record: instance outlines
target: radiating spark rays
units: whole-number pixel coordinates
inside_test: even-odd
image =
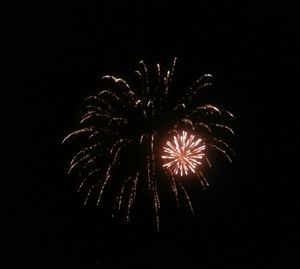
[[[206,88],[212,86],[212,83],[208,82],[207,82],[205,83],[204,83],[200,85],[199,85],[195,88],[191,88],[193,89],[192,91],[188,93],[188,97],[189,99],[193,98],[193,96],[199,93],[200,91],[201,93],[201,90]]]
[[[201,129],[205,129],[210,133],[212,133],[212,131],[210,127],[208,125],[201,122],[200,123],[196,123],[195,126],[197,126]]]
[[[212,138],[212,142],[213,141],[217,143],[221,144],[230,151],[233,156],[234,156],[236,155],[232,148],[225,142],[223,140],[215,138]]]
[[[156,65],[157,69],[157,76],[158,82],[160,85],[161,79],[161,73],[160,64],[159,63]]]
[[[171,69],[169,82],[171,82],[173,78],[174,74],[175,66],[177,61],[177,57],[175,57],[173,61],[172,68]]]
[[[82,157],[78,160],[75,162],[74,163],[73,158],[70,164],[70,167],[67,173],[70,174],[72,170],[82,162],[91,157],[90,156],[88,153],[87,155],[86,155]]]
[[[116,164],[119,158],[119,154],[122,148],[122,144],[116,151],[114,155],[114,157],[112,163],[110,164],[109,165],[106,171],[106,175],[101,187],[100,190],[97,202],[97,206],[99,206],[104,189],[107,183],[111,176],[111,170]],[[130,141],[125,142],[128,143],[130,143]]]
[[[92,188],[90,188],[87,194],[84,202],[84,206],[86,206],[88,200],[92,191]]]
[[[189,127],[193,130],[195,130],[195,128],[193,122],[190,120],[185,118],[181,120],[185,125]]]
[[[209,186],[208,180],[207,179],[201,171],[198,171],[196,174],[198,179],[199,179],[200,182],[204,190],[208,188],[207,187]]]
[[[129,222],[130,222],[130,216],[131,208],[136,196],[136,190],[139,177],[139,172],[138,172],[135,177],[131,188],[129,200],[127,210],[126,221]]]
[[[115,93],[110,90],[104,90],[102,91],[98,94],[98,98],[102,98],[106,96],[112,97],[110,98],[117,100],[115,101],[121,102],[121,98]],[[123,103],[122,105],[124,105]]]
[[[174,193],[176,204],[178,208],[179,206],[178,192],[175,179],[173,175],[171,175],[173,174],[169,175],[168,174],[166,175],[170,177],[170,181],[173,193]]]
[[[123,196],[125,188],[126,185],[131,178],[132,177],[128,177],[128,178],[124,180],[121,186],[121,188],[119,193],[116,197],[114,204],[112,213],[112,217],[116,216],[115,215],[116,207],[118,208],[118,212],[119,210],[120,212],[123,199]]]
[[[165,92],[164,90],[165,98],[168,94],[169,90],[169,81],[170,71],[167,71],[167,74],[165,78],[164,76],[164,82]]]
[[[114,83],[123,85],[126,89],[129,93],[130,92],[130,96],[131,94],[135,95],[134,92],[133,93],[130,89],[132,88],[129,85],[124,79],[115,77],[115,76],[110,75],[106,75],[101,78],[103,79],[108,79],[113,80]]]
[[[68,173],[69,176],[71,172],[82,163],[84,163],[84,165],[79,169],[82,171],[84,171],[88,165],[89,166],[92,162],[93,163],[96,161],[97,157],[95,157],[89,158],[92,157],[89,154],[85,156],[81,159],[76,162],[72,165],[70,167],[67,173]],[[79,175],[81,173],[80,171]]]
[[[92,95],[87,97],[84,99],[84,102],[95,101],[99,101],[101,100],[97,97],[99,96]]]
[[[159,217],[160,201],[159,199],[157,187],[155,175],[156,168],[155,167],[155,162],[154,143],[154,136],[153,134],[149,137],[148,135],[148,139],[150,143],[150,154],[148,154],[147,159],[147,172],[148,184],[148,188],[151,194],[152,194],[155,212],[156,224],[156,228],[158,232],[159,228]]]
[[[150,90],[149,79],[148,74],[148,70],[146,64],[145,65],[144,61],[143,61],[138,62],[142,65],[144,74],[144,79],[145,91],[143,91],[143,94],[147,94],[145,95],[149,96]]]
[[[176,56],[173,61],[172,67],[170,72],[170,70],[168,70],[166,75],[163,80],[164,82],[164,94],[165,98],[166,98],[169,92],[169,90],[171,83],[173,79],[175,67],[177,59]]]
[[[192,215],[194,215],[194,211],[189,195],[186,190],[185,188],[179,180],[177,180],[177,182],[184,194],[187,201],[189,205],[189,207],[191,211]]]
[[[96,155],[95,157],[94,157],[90,159],[85,163],[84,164],[84,165],[79,168],[79,172],[78,175],[80,179],[82,175],[87,169],[89,167],[90,167],[93,163],[94,165],[97,159]]]
[[[145,138],[145,133],[143,133],[140,137],[140,144],[144,143],[143,142],[144,136]]]
[[[110,151],[110,153],[113,154],[113,151],[114,153],[116,147],[124,141],[124,139],[122,138],[118,140],[111,146]]]
[[[161,156],[162,160],[163,159],[168,161],[162,165],[173,172],[175,175],[180,174],[180,176],[187,175],[191,172],[194,173],[197,166],[201,164],[200,160],[202,159],[204,155],[203,151],[205,150],[205,146],[200,138],[196,139],[194,135],[190,134],[189,137],[187,131],[182,131],[182,135],[177,135],[173,137],[173,143],[167,140],[165,148],[163,147],[165,155]]]
[[[171,68],[167,71],[158,63],[151,74],[144,62],[140,60],[138,70],[133,71],[137,76],[137,80],[132,84],[121,78],[111,75],[101,76],[105,82],[105,87],[97,93],[84,99],[84,105],[80,112],[79,128],[69,134],[63,139],[62,143],[79,137],[78,141],[83,145],[82,149],[76,152],[71,160],[68,173],[77,174],[81,181],[77,191],[87,192],[84,202],[84,206],[93,192],[98,194],[97,205],[104,203],[102,196],[103,192],[109,189],[106,185],[110,182],[120,185],[111,189],[116,191],[113,206],[112,217],[116,211],[124,210],[126,222],[131,221],[131,212],[137,193],[137,184],[147,184],[154,210],[156,229],[159,230],[160,223],[161,191],[161,170],[168,180],[178,207],[181,190],[192,213],[194,212],[190,198],[184,183],[186,178],[199,180],[204,190],[210,185],[203,169],[213,167],[209,157],[211,149],[225,156],[230,162],[235,154],[227,142],[218,137],[228,131],[232,136],[235,131],[227,124],[235,116],[230,112],[222,109],[212,104],[201,104],[200,94],[212,86],[212,74],[203,75],[193,83],[191,87],[185,89],[186,94],[177,100],[172,100],[172,95],[174,74],[177,58],[174,58]],[[164,143],[161,139],[166,133],[175,135]],[[165,144],[160,150],[156,147],[161,143]],[[131,158],[131,151],[137,152]],[[169,126],[167,131],[164,126]]]
[[[193,83],[193,85],[200,84],[198,83],[205,79],[208,78],[213,78],[213,75],[211,74],[203,74],[202,76],[195,81],[195,83]]]
[[[112,122],[126,122],[126,119],[122,117],[115,117],[110,114],[105,113],[91,112],[86,114],[81,118],[80,124],[82,124],[86,122],[87,121],[91,120],[95,118],[103,120],[106,120],[108,123],[109,126]]]
[[[193,83],[189,89],[190,94],[191,93],[194,93],[199,89],[204,86],[204,87],[209,86],[211,86],[211,83],[209,82],[202,82],[206,79],[212,79],[213,77],[212,75],[207,73],[208,74],[204,74]]]
[[[79,134],[84,133],[88,133],[94,131],[94,128],[84,128],[74,131],[68,135],[63,139],[62,143],[64,143],[71,138],[77,136]]]
[[[205,154],[204,157],[204,158],[210,168],[212,167],[212,165],[209,159]]]
[[[151,150],[152,168],[151,174],[152,184],[152,191],[154,198],[155,210],[156,216],[156,220],[157,230],[159,230],[159,216],[160,202],[158,194],[157,186],[156,182],[155,173],[156,168],[155,167],[155,162],[154,143],[154,136],[152,133],[151,138]]]
[[[84,106],[82,110],[84,111],[87,110],[87,113],[96,112],[102,112],[100,113],[104,112],[102,108],[98,106],[94,105],[88,104]],[[97,101],[101,101],[99,100],[97,99]]]
[[[212,126],[222,128],[227,130],[233,135],[235,135],[234,131],[233,130],[233,129],[228,126],[223,124],[211,123],[210,126]]]
[[[142,108],[143,106],[143,104],[146,98],[144,90],[145,88],[144,76],[143,76],[141,71],[139,70],[135,70],[133,73],[137,75],[137,77],[139,85],[139,92],[135,92],[139,95],[140,95],[140,101],[139,99]]]
[[[88,173],[87,176],[84,177],[81,182],[79,186],[77,191],[80,192],[87,179],[93,175],[94,174],[100,171],[102,169],[98,168],[96,169],[95,169]]]
[[[126,179],[122,185],[121,191],[119,196],[118,205],[118,210],[120,211],[123,198],[123,195],[125,187],[127,183],[131,178],[132,177],[128,177],[127,180]]]
[[[211,147],[221,152],[229,161],[230,162],[232,162],[232,160],[225,150],[222,149],[214,144],[210,144]]]
[[[235,117],[230,111],[225,110],[224,113],[225,113],[232,118],[236,118]]]

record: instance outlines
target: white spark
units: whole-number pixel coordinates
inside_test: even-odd
[[[165,155],[161,156],[162,159],[166,160],[166,163],[163,164],[163,167],[169,169],[172,173],[176,175],[180,174],[180,176],[187,175],[191,172],[196,173],[197,166],[201,165],[200,160],[204,157],[204,153],[205,147],[201,138],[196,138],[196,136],[192,134],[188,134],[186,131],[182,131],[182,135],[175,135],[173,138],[173,143],[169,141],[166,142],[166,146],[163,148]]]

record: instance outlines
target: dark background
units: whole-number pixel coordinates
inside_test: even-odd
[[[218,1],[218,5],[206,0],[191,4],[186,1],[137,1],[125,2],[83,1],[55,4],[49,1],[33,1],[21,3],[8,1],[2,5],[2,35],[4,74],[3,107],[5,112],[2,120],[5,137],[3,156],[6,171],[2,176],[1,191],[5,207],[3,212],[4,234],[1,268],[251,268],[271,268],[279,265],[283,268],[297,268],[299,264],[299,178],[297,170],[299,163],[297,150],[299,118],[297,78],[299,71],[299,7],[250,1]],[[139,221],[130,225],[111,220],[106,211],[91,205],[84,207],[72,181],[66,175],[68,154],[59,142],[76,123],[82,99],[95,91],[100,76],[109,73],[128,76],[141,58],[151,66],[159,62],[167,68],[175,55],[178,59],[176,75],[180,82],[187,85],[204,72],[214,73],[216,89],[212,99],[237,115],[235,126],[237,134],[234,144],[237,156],[233,164],[216,173],[212,188],[200,197],[194,197],[196,216],[192,217],[183,210],[171,212],[162,217],[161,233],[157,233],[142,217],[136,216]]]

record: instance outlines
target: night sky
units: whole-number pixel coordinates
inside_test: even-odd
[[[74,1],[70,4],[55,4],[51,1],[7,1],[2,8],[2,37],[5,86],[2,95],[4,111],[2,120],[3,132],[8,138],[3,140],[3,160],[7,171],[2,173],[1,192],[5,208],[2,215],[4,236],[0,268],[271,268],[279,265],[283,268],[298,268],[300,249],[299,195],[298,154],[296,148],[299,144],[299,102],[297,97],[300,57],[299,7],[294,6],[238,1],[220,1],[214,5],[209,1],[198,1],[197,5],[182,1],[132,1],[128,4],[124,1]],[[214,74],[214,88],[208,99],[236,114],[234,126],[237,135],[232,143],[237,155],[232,165],[217,166],[211,188],[206,192],[193,192],[195,216],[191,216],[187,209],[171,210],[161,217],[161,232],[155,232],[155,225],[143,214],[135,214],[136,221],[129,225],[111,219],[107,208],[98,208],[94,204],[83,207],[83,196],[76,192],[76,185],[66,174],[70,153],[60,142],[76,124],[83,98],[95,92],[101,75],[110,74],[128,77],[142,58],[150,67],[158,62],[169,68],[175,55],[178,59],[175,75],[183,89],[175,93],[180,96],[193,80],[205,72]]]

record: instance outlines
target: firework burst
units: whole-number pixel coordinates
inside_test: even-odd
[[[167,141],[166,145],[163,149],[166,154],[162,156],[162,159],[166,159],[168,161],[162,166],[169,169],[172,173],[176,175],[180,174],[180,176],[186,175],[190,172],[196,173],[195,172],[196,167],[201,164],[200,160],[202,159],[204,155],[203,151],[206,146],[201,144],[201,139],[199,138],[195,141],[195,135],[188,135],[186,131],[182,131],[182,135],[177,135],[173,137],[174,142]]]
[[[138,185],[146,183],[154,208],[157,229],[159,229],[160,200],[159,189],[159,182],[162,176],[167,178],[178,204],[178,190],[181,190],[193,213],[191,199],[182,181],[183,177],[192,175],[200,181],[204,189],[209,185],[203,171],[205,167],[212,167],[208,152],[217,151],[231,162],[234,153],[228,144],[217,136],[224,131],[234,135],[233,129],[226,122],[234,116],[230,113],[210,104],[199,104],[197,96],[206,88],[211,86],[212,75],[206,73],[197,79],[181,98],[175,100],[172,94],[174,69],[176,61],[175,57],[171,69],[163,73],[158,63],[155,71],[151,73],[143,61],[139,62],[140,68],[134,72],[136,80],[132,83],[111,75],[102,76],[104,87],[98,94],[90,96],[85,99],[78,128],[64,138],[63,143],[73,139],[78,139],[81,146],[71,159],[68,174],[75,172],[80,180],[78,190],[86,193],[84,205],[88,202],[92,193],[96,194],[97,205],[102,204],[104,189],[111,188],[114,194],[113,213],[124,211],[126,216],[126,220],[130,221],[131,213],[137,194]]]

